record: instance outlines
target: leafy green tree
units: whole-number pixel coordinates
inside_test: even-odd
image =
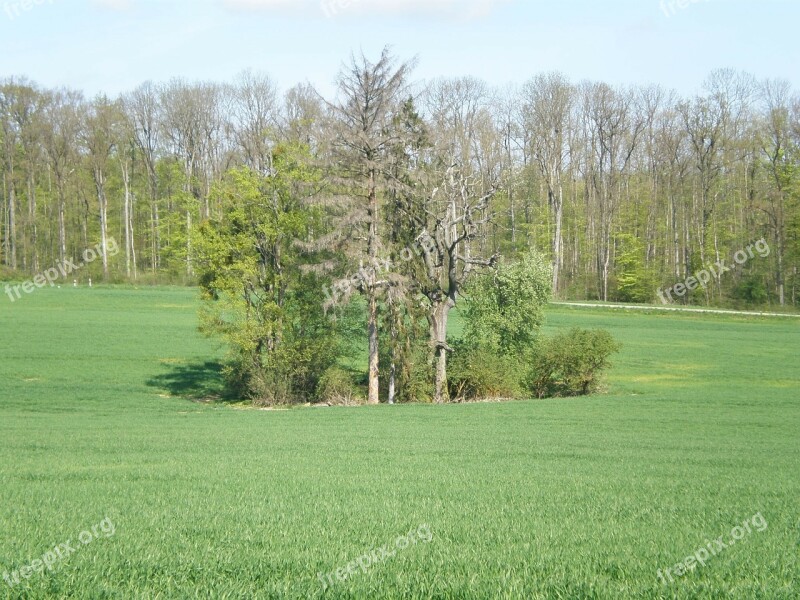
[[[644,243],[638,238],[630,234],[618,234],[616,238],[617,248],[616,268],[618,273],[616,278],[618,299],[623,302],[633,302],[644,303],[652,301],[656,286],[655,279],[645,264],[645,254]]]
[[[233,390],[258,402],[271,404],[313,400],[319,380],[337,358],[337,338],[334,323],[323,314],[323,282],[310,266],[314,257],[304,252],[296,242],[308,240],[313,228],[320,228],[319,216],[303,196],[304,185],[318,179],[318,174],[306,167],[307,152],[300,147],[280,146],[272,153],[273,171],[267,178],[247,168],[232,169],[212,191],[221,208],[221,214],[202,223],[196,237],[197,264],[205,303],[201,313],[201,329],[208,334],[221,336],[230,348],[229,362],[225,372]]]
[[[465,288],[466,299],[464,338],[454,344],[454,354],[451,366],[449,384],[451,396],[458,398],[513,398],[523,395],[525,366],[534,356],[540,329],[544,321],[544,308],[551,298],[552,284],[552,267],[549,260],[534,250],[530,250],[515,262],[501,262],[493,269],[476,275]]]
[[[469,300],[465,313],[465,342],[472,347],[483,347],[499,354],[523,356],[529,353],[534,346],[544,319],[544,308],[550,300],[552,292],[552,267],[549,260],[535,250],[530,250],[515,262],[502,263],[494,270],[481,274],[468,285],[465,294]]]

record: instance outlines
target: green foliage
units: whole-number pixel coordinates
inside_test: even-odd
[[[732,297],[740,303],[748,307],[759,306],[763,306],[768,301],[768,293],[762,278],[758,276],[752,275],[741,280],[734,288],[732,292]]]
[[[456,343],[448,371],[448,380],[450,397],[457,401],[481,399],[503,399],[520,398],[524,393],[520,375],[521,371],[517,357],[506,355],[501,355],[486,347],[469,347],[462,343]]]
[[[448,375],[451,398],[466,400],[489,398],[518,398],[524,393],[520,378],[521,366],[533,352],[544,320],[544,308],[550,299],[552,282],[552,269],[545,257],[532,249],[513,262],[502,262],[494,269],[473,278],[464,293],[469,298],[464,313],[464,338],[455,344]]]
[[[469,300],[465,313],[465,332],[464,339],[468,347],[486,349],[498,354],[520,356],[530,351],[534,344],[544,320],[544,308],[550,300],[552,289],[552,268],[544,256],[532,249],[515,262],[501,262],[497,268],[474,278],[465,290],[465,295]]]
[[[617,234],[616,239],[618,246],[616,263],[617,271],[616,279],[617,299],[622,302],[646,303],[652,301],[657,286],[655,276],[645,266],[645,249],[641,238],[628,234]]]
[[[608,331],[573,328],[571,330],[559,333],[543,341],[533,361],[526,387],[538,398],[587,395],[599,389],[602,373],[610,366],[609,357],[621,349],[621,345],[616,342]]]
[[[333,405],[350,405],[363,404],[364,400],[363,395],[355,384],[351,373],[337,366],[330,366],[323,374],[320,379],[317,389],[317,399],[322,402],[326,402]]]
[[[314,397],[321,375],[337,360],[338,348],[335,325],[323,312],[323,288],[326,282],[305,267],[314,259],[300,250],[296,242],[307,238],[311,229],[319,225],[316,213],[304,205],[299,190],[300,184],[313,180],[316,175],[304,166],[305,151],[298,147],[278,147],[274,157],[276,175],[265,177],[247,169],[234,169],[212,190],[221,207],[221,215],[200,225],[196,238],[197,267],[205,302],[201,315],[201,327],[206,334],[221,336],[230,348],[229,363],[225,372],[234,391],[259,403],[269,404],[307,401]]]

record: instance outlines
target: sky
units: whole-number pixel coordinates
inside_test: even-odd
[[[655,83],[687,95],[701,92],[703,81],[713,69],[732,67],[762,78],[784,78],[800,91],[799,0],[0,0],[0,78],[22,75],[46,87],[68,86],[92,96],[102,92],[114,97],[147,81],[166,81],[176,76],[189,80],[231,81],[244,69],[269,74],[283,91],[300,82],[310,82],[324,94],[332,94],[337,71],[353,52],[376,58],[387,44],[402,59],[418,58],[415,81],[444,76],[473,75],[497,86],[521,83],[540,72],[561,71],[575,82],[587,79],[618,85]]]

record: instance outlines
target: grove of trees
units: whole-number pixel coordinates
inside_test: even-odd
[[[231,83],[172,81],[162,84],[148,82],[117,98],[91,97],[70,89],[44,89],[22,77],[0,80],[0,278],[26,278],[113,237],[123,251],[88,268],[86,273],[110,282],[199,283],[208,302],[202,318],[205,331],[225,336],[233,351],[229,375],[244,392],[275,402],[318,396],[322,388],[348,396],[349,381],[337,370],[348,348],[342,343],[364,315],[368,345],[367,401],[377,403],[383,392],[390,402],[426,395],[441,402],[471,386],[466,363],[482,353],[543,365],[548,361],[534,352],[536,309],[548,297],[653,302],[659,288],[673,286],[763,237],[772,251],[685,295],[683,302],[711,305],[797,306],[800,257],[800,97],[784,80],[759,81],[745,73],[720,69],[709,76],[700,95],[688,98],[654,85],[619,88],[600,82],[572,82],[559,73],[541,74],[517,86],[496,89],[470,76],[415,83],[412,63],[399,63],[387,50],[374,62],[355,56],[341,68],[335,97],[326,99],[306,83],[281,94],[267,76],[246,71]],[[481,298],[467,310],[467,329],[460,357],[447,336],[449,316],[461,296]],[[505,306],[515,296],[531,316],[531,331]],[[533,373],[527,391],[564,388]],[[613,349],[613,341],[590,335],[585,340]]]

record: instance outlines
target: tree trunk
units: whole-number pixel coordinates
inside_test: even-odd
[[[59,238],[59,258],[62,265],[66,259],[66,239],[65,216],[65,193],[63,187],[63,182],[58,182],[58,216]]]
[[[12,179],[9,192],[8,201],[8,219],[9,229],[8,233],[9,243],[9,251],[10,259],[8,263],[12,270],[17,270],[17,264],[16,229],[15,206],[16,202],[14,181]]]
[[[368,404],[379,404],[379,362],[378,323],[378,314],[377,291],[373,286],[368,292],[369,296],[368,332],[369,338],[369,375]]]
[[[186,242],[187,256],[186,254],[187,275],[191,277],[193,272],[192,263],[192,249],[191,240],[192,222],[191,211],[187,209],[186,214],[186,236],[187,234]]]
[[[379,349],[377,289],[375,280],[376,274],[373,266],[378,264],[378,204],[376,184],[376,174],[373,168],[369,175],[369,225],[368,254],[370,263],[373,267],[368,284],[369,310],[368,322],[369,342],[368,404],[379,404]]]
[[[553,283],[553,293],[554,297],[558,298],[558,293],[560,269],[562,263],[563,245],[563,186],[559,175],[557,179],[558,194],[555,198],[555,231],[554,236]]]
[[[433,351],[436,365],[435,378],[435,392],[434,401],[438,404],[449,402],[449,391],[447,383],[447,353],[451,350],[446,341],[447,337],[447,327],[450,311],[455,304],[451,298],[446,297],[441,301],[435,303],[431,309],[430,318],[431,336],[434,346]]]
[[[36,207],[37,203],[35,186],[35,182],[33,178],[33,173],[31,173],[29,179],[29,216],[31,236],[31,264],[33,272],[40,272],[37,244],[38,244],[38,233],[36,215],[37,209]]]
[[[390,373],[388,393],[388,404],[395,404],[396,388],[396,362],[392,361],[390,368]]]
[[[108,267],[107,220],[107,199],[104,186],[104,174],[99,172],[96,179],[98,199],[100,211],[100,226],[102,253],[103,276],[105,281],[108,279],[109,271]]]

